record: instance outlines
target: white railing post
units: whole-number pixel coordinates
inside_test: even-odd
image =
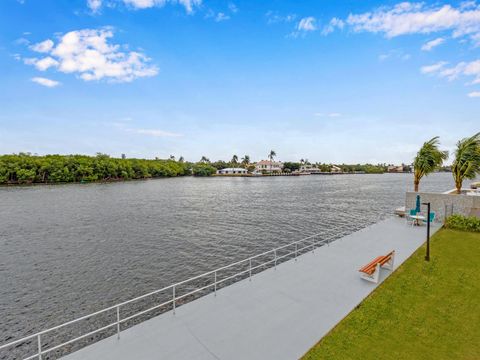
[[[297,261],[297,253],[298,243],[295,243],[295,261]]]
[[[38,354],[38,359],[41,360],[42,360],[42,356],[41,341],[41,336],[40,333],[37,337]]]
[[[250,257],[249,262],[249,281],[251,281],[252,275],[252,260]]]
[[[174,284],[172,288],[173,290],[173,314],[175,314],[176,307],[175,292],[175,286]]]
[[[117,321],[117,339],[120,339],[120,311],[119,306],[116,307]]]
[[[275,256],[274,265],[276,271],[277,261],[277,256],[276,249],[274,249],[274,258]]]
[[[217,271],[215,271],[214,274],[214,294],[216,297],[217,293]]]
[[[312,253],[314,253],[315,247],[315,241],[313,236],[312,238]]]

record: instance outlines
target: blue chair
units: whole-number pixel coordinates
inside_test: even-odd
[[[430,212],[430,223],[434,223],[433,222],[435,219],[435,212]]]
[[[411,209],[410,208],[409,213],[407,216],[407,224],[409,224],[410,223],[413,227],[414,221],[415,220],[411,217],[417,215],[417,213],[416,209]]]

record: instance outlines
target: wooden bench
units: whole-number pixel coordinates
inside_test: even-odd
[[[395,251],[394,250],[388,254],[383,256],[379,256],[369,263],[361,268],[358,272],[361,272],[361,277],[366,280],[371,282],[378,283],[379,280],[380,268],[386,268],[393,272],[393,268]]]

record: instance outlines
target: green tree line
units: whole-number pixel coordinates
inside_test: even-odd
[[[109,181],[181,176],[191,174],[191,164],[171,159],[165,160],[125,159],[113,158],[104,154],[97,154],[97,156],[73,155],[56,155],[36,156],[23,153],[11,155],[0,155],[0,184],[58,183],[79,182]]]

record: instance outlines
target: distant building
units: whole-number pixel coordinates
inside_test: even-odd
[[[307,164],[305,165],[300,166],[299,171],[301,173],[311,174],[320,173],[321,171],[320,169],[312,165]]]
[[[399,165],[401,166],[388,166],[387,168],[387,172],[390,173],[402,173],[404,172],[404,168],[403,165]]]
[[[331,172],[334,173],[341,173],[343,172],[342,169],[334,165],[331,165]]]
[[[248,172],[246,169],[242,168],[225,168],[220,170],[219,171],[218,169],[217,174],[222,175],[242,174],[248,174]]]
[[[269,173],[274,172],[282,172],[283,170],[283,164],[282,162],[278,162],[266,160],[262,160],[258,162],[257,161],[255,168],[255,172],[260,173],[265,172]]]
[[[126,155],[124,154],[122,154],[121,157],[122,159],[126,159]]]

